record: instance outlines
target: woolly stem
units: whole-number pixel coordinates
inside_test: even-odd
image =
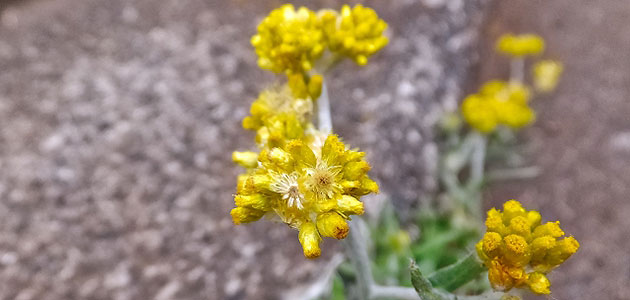
[[[321,94],[317,101],[317,110],[318,126],[320,131],[327,133],[332,133],[332,123],[330,103],[328,95],[327,86],[324,81],[322,84],[322,89]]]
[[[523,57],[516,57],[511,59],[510,64],[510,81],[515,82],[523,83],[524,81],[525,61]]]
[[[356,272],[357,283],[359,290],[359,299],[367,299],[371,300],[382,299],[405,300],[418,300],[419,297],[413,288],[394,286],[383,286],[375,284],[372,273],[371,266],[367,250],[367,243],[363,235],[362,229],[366,226],[360,218],[356,218],[348,222],[350,229],[348,236],[343,242],[347,257],[351,262]]]
[[[487,137],[477,132],[472,132],[473,148],[470,164],[471,169],[470,173],[469,188],[478,188],[481,183],[483,182],[486,153]]]

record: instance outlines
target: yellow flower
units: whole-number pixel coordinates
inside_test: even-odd
[[[526,86],[517,82],[508,82],[495,80],[487,83],[481,89],[481,93],[492,99],[494,103],[495,111],[498,122],[506,126],[516,129],[523,127],[531,123],[535,120],[535,113],[528,105],[530,93]]]
[[[530,96],[530,92],[528,88],[521,83],[517,82],[508,82],[500,80],[491,80],[486,83],[481,87],[480,92],[483,95],[487,97],[491,97],[503,102],[513,102],[520,105],[525,105],[528,103]]]
[[[258,33],[252,37],[251,42],[259,58],[258,65],[263,69],[267,69],[277,73],[303,73],[312,69],[314,61],[321,56],[325,48],[324,38],[320,22],[315,13],[304,6],[295,11],[293,4],[286,4],[271,12],[258,26]]]
[[[262,91],[257,100],[253,102],[250,108],[250,116],[245,117],[242,124],[245,129],[253,130],[257,131],[256,140],[260,147],[274,147],[281,146],[288,140],[300,138],[304,135],[304,131],[313,125],[308,122],[313,110],[313,101],[309,98],[295,98],[287,85],[279,88],[273,88]]]
[[[256,130],[263,126],[265,120],[275,115],[286,114],[294,114],[300,122],[306,122],[309,118],[313,110],[313,104],[310,98],[299,98],[293,97],[292,93],[289,87],[286,85],[281,87],[275,87],[264,90],[260,93],[257,99],[251,104],[250,111],[250,115],[243,120],[243,128],[251,130]]]
[[[303,247],[304,255],[309,258],[314,258],[320,255],[319,243],[322,237],[345,238],[349,229],[347,223],[350,215],[359,215],[363,213],[363,203],[359,201],[360,197],[367,194],[378,192],[378,185],[366,175],[371,166],[363,159],[365,153],[350,150],[334,135],[327,135],[314,131],[309,131],[309,136],[291,141],[280,147],[264,148],[258,156],[258,166],[243,177],[239,177],[235,199],[236,206],[231,213],[235,224],[246,223],[256,221],[266,214],[275,215],[282,221],[299,231],[298,238]]]
[[[520,105],[512,101],[496,101],[495,111],[500,123],[512,128],[515,129],[521,128],[531,123],[535,120],[535,113],[529,106],[525,105]]]
[[[502,213],[494,208],[488,211],[486,222],[487,231],[476,247],[478,255],[488,269],[488,278],[494,289],[507,291],[513,288],[528,288],[536,294],[549,294],[550,283],[546,274],[562,263],[578,250],[579,244],[576,239],[571,236],[562,238],[564,234],[560,227],[558,222],[549,222],[541,225],[541,215],[536,211],[526,211],[516,199],[505,202]]]
[[[563,66],[561,62],[550,60],[543,60],[535,64],[533,68],[533,73],[534,85],[538,91],[545,92],[550,92],[554,90],[556,86],[563,71]]]
[[[528,105],[530,93],[526,86],[517,82],[508,82],[496,80],[492,80],[482,86],[479,93],[470,95],[463,100],[462,107],[462,114],[469,125],[478,131],[484,133],[489,133],[495,130],[498,125],[504,125],[514,129],[520,128],[532,123],[535,119],[535,113]]]
[[[265,119],[262,126],[257,130],[255,139],[260,148],[266,148],[281,147],[293,139],[299,139],[303,137],[306,130],[314,126],[310,123],[300,122],[299,118],[294,114],[290,113],[283,113],[281,114],[271,116]]]
[[[498,119],[496,115],[494,104],[490,98],[484,97],[476,94],[472,94],[465,98],[461,107],[463,116],[467,123],[476,130],[482,133],[488,133],[494,131],[498,124]]]
[[[379,51],[388,43],[388,39],[383,34],[387,27],[387,23],[378,17],[373,9],[358,4],[351,8],[347,5],[343,6],[340,14],[331,10],[324,10],[319,13],[323,26],[329,49],[333,52],[349,57],[359,65],[365,65],[368,61],[368,57]]]
[[[500,37],[497,42],[496,47],[497,51],[504,53],[511,56],[520,57],[528,55],[533,55],[541,53],[544,49],[545,45],[544,40],[540,36],[533,34],[514,35],[510,34],[505,34]]]

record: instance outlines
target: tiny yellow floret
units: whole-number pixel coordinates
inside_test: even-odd
[[[535,272],[531,274],[530,273],[527,283],[531,291],[537,294],[550,294],[550,282],[547,277],[543,274],[538,272]]]
[[[483,251],[488,257],[496,255],[502,246],[502,237],[499,233],[493,232],[487,232],[484,236],[481,244]]]
[[[488,269],[488,278],[493,288],[502,291],[507,291],[513,288],[527,288],[535,294],[549,294],[550,283],[546,274],[566,260],[579,249],[579,244],[576,239],[571,236],[563,238],[564,232],[560,229],[559,222],[550,222],[540,225],[540,213],[533,211],[527,211],[517,200],[510,200],[504,204],[502,212],[494,208],[488,211],[488,216],[486,220],[487,232],[476,246],[476,250],[479,257]]]

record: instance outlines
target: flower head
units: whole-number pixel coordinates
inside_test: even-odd
[[[283,145],[286,141],[291,139],[300,138],[304,135],[304,131],[312,125],[308,121],[313,109],[313,101],[309,98],[299,98],[293,97],[291,90],[286,86],[268,89],[261,92],[257,100],[253,102],[250,108],[250,116],[245,117],[242,124],[245,129],[256,130],[256,142],[262,147],[275,147]]]
[[[536,211],[526,211],[517,200],[510,200],[504,204],[502,212],[493,208],[488,213],[486,221],[487,231],[480,242],[475,245],[478,255],[488,269],[488,278],[494,289],[507,291],[513,288],[528,288],[536,294],[549,294],[550,283],[546,274],[563,262],[578,250],[579,244],[573,236],[563,237],[564,233],[561,229],[558,222],[548,222],[541,225],[541,215]]]
[[[523,127],[531,123],[535,118],[535,113],[528,105],[530,93],[526,86],[517,82],[509,82],[494,80],[483,85],[478,94],[472,94],[465,98],[462,104],[462,113],[464,118],[470,126],[483,133],[493,132],[498,125],[504,125],[514,129]]]
[[[494,131],[498,124],[498,119],[496,115],[495,107],[493,101],[485,97],[475,94],[473,94],[468,96],[464,99],[461,107],[463,116],[470,126],[483,133],[488,133]]]
[[[258,33],[252,37],[251,42],[259,56],[258,65],[263,69],[267,69],[277,73],[303,73],[312,69],[314,61],[321,56],[325,48],[324,40],[320,22],[315,13],[305,7],[301,7],[296,11],[292,4],[285,4],[271,12],[258,26]]]
[[[313,258],[320,255],[319,243],[322,237],[345,238],[349,229],[346,221],[350,215],[359,215],[363,213],[363,203],[359,201],[361,196],[378,191],[378,185],[367,176],[367,171],[371,168],[363,158],[365,153],[350,150],[334,135],[327,135],[311,130],[308,136],[302,139],[295,139],[280,147],[264,148],[258,156],[258,166],[239,178],[235,200],[236,207],[231,212],[234,222],[238,224],[256,221],[266,214],[276,215],[285,223],[299,230],[298,236],[306,257]]]
[[[514,35],[510,34],[505,34],[500,37],[497,42],[496,47],[497,51],[501,52],[508,55],[516,57],[520,57],[528,55],[533,55],[541,53],[544,49],[545,45],[544,40],[540,36],[533,34]]]
[[[561,62],[550,60],[544,60],[536,63],[533,68],[533,75],[534,85],[538,91],[545,92],[550,92],[554,90],[563,71],[563,66]]]
[[[329,49],[333,52],[349,57],[359,65],[365,65],[368,61],[368,57],[379,51],[388,43],[388,39],[383,34],[387,27],[387,23],[378,17],[373,9],[358,4],[351,8],[347,5],[343,6],[340,14],[331,10],[324,10],[319,13],[323,26]]]

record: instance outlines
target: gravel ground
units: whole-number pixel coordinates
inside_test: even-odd
[[[552,296],[556,299],[630,299],[630,200],[630,74],[630,5],[623,1],[560,0],[548,1],[517,0],[513,1],[496,1],[489,10],[485,37],[489,46],[498,35],[507,31],[541,33],[548,42],[547,56],[565,62],[565,74],[555,96],[541,98],[534,105],[539,114],[537,123],[525,132],[523,138],[529,141],[530,162],[543,168],[542,176],[532,181],[493,185],[490,205],[497,205],[509,198],[520,199],[530,206],[539,208],[545,219],[559,219],[565,231],[574,235],[581,243],[580,251],[552,275]],[[507,70],[504,58],[493,55],[489,47],[483,50],[479,81],[498,76],[506,76]]]
[[[279,1],[75,0],[0,1],[0,117],[0,299],[277,299],[284,290],[309,278],[321,268],[334,251],[333,243],[325,243],[326,257],[317,261],[305,261],[293,230],[277,224],[262,223],[251,226],[233,227],[229,215],[238,170],[230,161],[231,150],[253,148],[252,136],[238,126],[259,89],[278,79],[257,68],[249,40],[258,21]],[[435,188],[434,173],[437,154],[430,129],[443,110],[454,110],[474,58],[484,0],[404,0],[392,2],[368,1],[390,25],[391,44],[363,70],[346,63],[329,77],[335,125],[346,141],[367,151],[374,166],[373,176],[382,186],[381,199],[391,196],[402,213],[417,204],[417,199]],[[310,8],[336,7],[336,1],[308,1]]]

